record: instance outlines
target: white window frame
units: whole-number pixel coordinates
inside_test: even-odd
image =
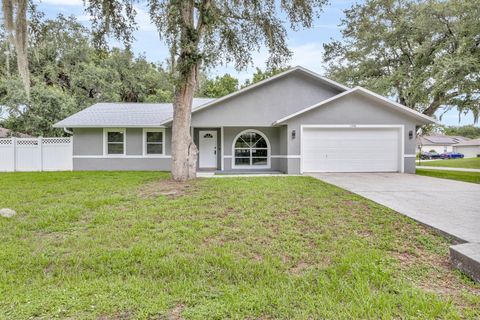
[[[264,133],[258,130],[254,129],[246,129],[237,134],[233,140],[232,147],[232,169],[270,169],[271,167],[271,160],[270,162],[271,154],[271,145],[268,138],[267,137]],[[264,138],[266,142],[267,146],[267,165],[236,165],[235,162],[235,146],[236,142],[240,136],[249,132],[253,132],[258,134]],[[250,149],[248,148],[240,148],[243,149]],[[258,149],[262,149],[264,148],[260,148]],[[252,156],[250,156],[251,160]]]
[[[103,141],[103,152],[104,156],[109,157],[124,157],[126,154],[126,129],[124,128],[104,128],[103,131],[104,138]],[[123,133],[123,153],[121,154],[109,154],[108,151],[108,133],[110,132],[119,132]]]
[[[165,128],[143,128],[142,139],[143,140],[142,145],[142,155],[145,157],[149,157],[153,158],[158,157],[164,157],[165,155],[166,139],[165,132]],[[147,132],[161,132],[162,134],[163,141],[162,142],[162,153],[160,154],[148,154],[147,151]]]

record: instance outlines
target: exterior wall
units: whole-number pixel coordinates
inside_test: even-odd
[[[136,155],[141,156],[143,153],[143,130],[140,128],[127,128],[126,131],[126,154],[129,155]]]
[[[455,146],[454,149],[455,152],[458,152],[464,154],[464,157],[467,158],[471,158],[478,157],[479,154],[480,156],[480,146]]]
[[[286,153],[282,153],[287,149],[286,139],[282,134],[286,134],[286,130],[282,128],[268,127],[223,127],[224,137],[224,170],[232,170],[233,154],[233,145],[235,137],[244,130],[253,129],[260,131],[266,136],[270,144],[270,160],[271,170],[276,170],[286,172],[287,168]]]
[[[154,170],[169,171],[171,164],[171,128],[165,128],[164,149],[164,156],[143,156],[143,128],[126,128],[126,146],[126,156],[107,156],[103,154],[103,149],[104,139],[103,128],[79,128],[74,129],[73,144],[73,170]]]
[[[74,129],[73,142],[73,156],[85,156],[87,155],[92,156],[99,156],[103,155],[103,128],[80,128]]]
[[[123,158],[73,158],[73,170],[78,171],[86,171],[84,170],[93,171],[171,171],[171,158],[154,158],[132,157],[130,158],[127,157]]]
[[[293,73],[288,76],[273,80],[267,83],[200,111],[193,113],[192,118],[192,127],[244,126],[253,127],[264,127],[271,126],[274,121],[338,94],[339,91],[328,86],[319,80],[300,72]]]
[[[375,125],[404,125],[405,156],[404,161],[404,170],[408,173],[414,173],[416,145],[415,138],[416,125],[412,119],[407,116],[393,110],[380,103],[367,98],[357,93],[358,94],[347,95],[328,104],[304,113],[287,121],[289,135],[288,136],[288,154],[291,156],[296,155],[300,155],[301,125],[348,125],[352,124]],[[301,158],[289,159],[288,173],[299,173]],[[291,136],[292,130],[296,130],[296,138],[293,140]],[[409,131],[413,131],[413,138],[409,139]]]

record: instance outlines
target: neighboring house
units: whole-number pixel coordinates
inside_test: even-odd
[[[434,123],[433,119],[361,87],[349,88],[301,67],[296,67],[218,99],[194,99],[192,114],[192,133],[199,150],[199,170],[245,171],[260,170],[273,170],[293,174],[308,172],[406,172],[413,173],[415,169],[415,138],[416,126]],[[54,127],[73,129],[73,170],[171,170],[171,129],[173,113],[171,104],[115,103],[98,103],[57,123]]]
[[[433,151],[440,154],[447,152],[452,152],[455,144],[470,140],[471,139],[464,137],[458,136],[434,135],[430,135],[426,136],[422,136],[417,139],[417,152],[420,152],[420,147],[422,152],[429,152]]]
[[[454,145],[453,148],[454,151],[457,152],[464,154],[464,157],[467,158],[480,157],[480,137],[479,139],[475,139],[467,141],[462,142]]]
[[[15,133],[10,130],[11,129],[1,128],[0,126],[0,138],[9,138],[13,136],[15,137],[24,138],[30,138],[31,136],[27,134],[21,133]]]

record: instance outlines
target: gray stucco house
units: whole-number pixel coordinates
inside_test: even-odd
[[[235,171],[272,170],[293,174],[308,172],[402,172],[413,173],[415,169],[415,132],[417,126],[434,123],[433,119],[361,87],[349,88],[301,67],[297,67],[218,99],[194,99],[192,110],[192,132],[199,151],[199,170]],[[172,104],[114,103],[99,103],[83,110],[55,124],[55,127],[73,130],[73,170],[170,170],[171,160],[171,129],[173,110]]]

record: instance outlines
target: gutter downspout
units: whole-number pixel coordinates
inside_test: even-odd
[[[64,132],[66,132],[68,134],[73,135],[73,131],[69,130],[65,127],[63,128]]]

